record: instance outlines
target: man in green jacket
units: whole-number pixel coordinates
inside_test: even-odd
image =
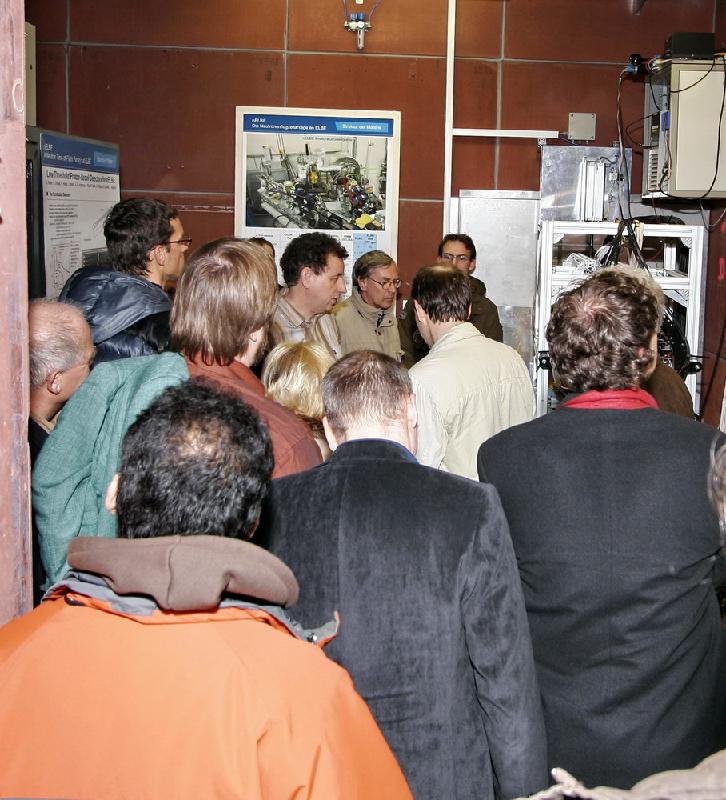
[[[116,517],[105,510],[104,499],[107,486],[118,469],[121,443],[128,428],[165,388],[188,380],[189,373],[183,356],[168,352],[163,354],[116,360],[98,365],[66,404],[57,424],[37,459],[32,478],[32,494],[42,562],[47,576],[44,590],[58,581],[67,568],[66,557],[69,543],[77,536],[115,537],[117,533]]]

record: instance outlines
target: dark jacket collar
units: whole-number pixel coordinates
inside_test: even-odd
[[[61,292],[60,299],[71,301],[83,310],[92,326],[95,343],[103,342],[142,319],[151,315],[168,311],[172,305],[170,297],[160,287],[141,276],[137,276],[106,268],[86,267],[75,272],[69,279]]]
[[[327,462],[331,464],[339,464],[354,460],[385,459],[403,461],[417,462],[415,456],[401,444],[390,440],[375,438],[353,440],[342,444],[332,453]]]

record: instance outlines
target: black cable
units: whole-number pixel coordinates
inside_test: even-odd
[[[643,150],[655,149],[658,145],[647,145],[643,142],[636,141],[630,131],[639,123],[643,122],[651,117],[651,115],[646,115],[631,122],[625,126],[624,131],[626,136],[630,141],[632,145]]]
[[[708,77],[715,67],[716,61],[715,56],[712,61],[711,66],[707,72],[698,80],[694,83],[680,89],[676,90],[670,90],[670,94],[676,94],[692,89]]]
[[[343,7],[344,13],[344,22],[348,22],[349,18],[348,6],[347,5],[347,0],[342,0]]]
[[[726,216],[726,208],[723,212],[719,217],[717,221],[711,225],[707,220],[705,214],[705,210],[701,201],[699,201],[699,207],[701,216],[705,227],[708,232],[711,232],[717,229]]]
[[[724,342],[726,338],[726,318],[725,316],[718,346],[714,353],[715,361],[707,389],[704,395],[702,395],[701,409],[705,410],[712,391],[718,367],[718,363],[720,355],[723,350]]]
[[[648,78],[648,84],[652,99],[655,106],[658,112],[662,110],[658,103],[653,89],[652,78],[652,73],[649,73]]]
[[[630,179],[628,166],[624,151],[623,136],[621,93],[623,80],[629,72],[629,69],[624,69],[619,76],[618,85],[616,109],[616,122],[618,134],[618,140],[620,160],[621,165],[620,169],[624,169],[626,197],[628,216],[632,218],[632,214],[630,200]],[[619,194],[618,201],[619,209],[622,217],[626,216],[623,212],[622,202]]]
[[[382,1],[383,0],[378,0],[378,1],[373,8],[370,13],[368,17],[368,20],[369,24],[372,22],[372,18],[374,13],[380,5]]]

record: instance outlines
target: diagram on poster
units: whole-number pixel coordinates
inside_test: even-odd
[[[400,112],[237,107],[236,137],[235,233],[242,237],[261,236],[271,242],[276,249],[277,260],[290,240],[310,230],[323,231],[337,238],[349,253],[350,266],[362,253],[381,248],[396,258],[400,135]]]
[[[41,154],[46,283],[46,296],[57,297],[67,278],[80,267],[99,264],[106,252],[103,224],[106,214],[120,198],[118,147],[92,141],[43,132],[40,139]]]

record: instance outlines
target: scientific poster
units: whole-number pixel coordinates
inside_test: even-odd
[[[241,237],[262,236],[274,245],[278,261],[288,242],[304,232],[322,231],[338,239],[350,254],[345,268],[348,276],[355,259],[374,248],[384,250],[395,259],[397,252],[397,222],[400,146],[400,111],[354,111],[243,106],[236,109],[235,234]]]
[[[42,132],[40,139],[46,287],[46,297],[57,297],[67,278],[80,267],[106,264],[106,249],[103,225],[106,214],[120,197],[118,146],[50,133]]]

